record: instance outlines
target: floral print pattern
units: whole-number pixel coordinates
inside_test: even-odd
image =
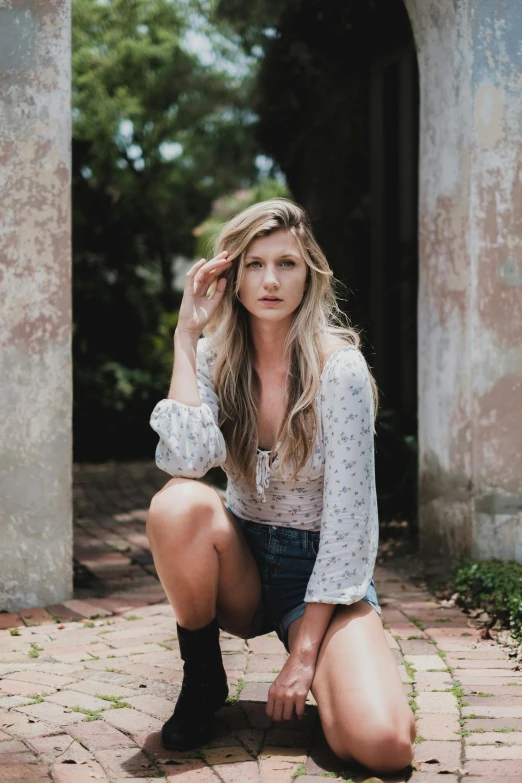
[[[276,526],[295,527],[305,530],[320,530],[320,545],[314,568],[307,587],[305,602],[350,604],[364,598],[370,585],[376,560],[379,533],[374,462],[373,421],[373,396],[367,364],[361,352],[351,345],[336,350],[328,359],[322,371],[316,403],[318,412],[318,435],[311,455],[305,467],[294,481],[282,473],[277,457],[270,463],[270,452],[258,449],[256,471],[257,492],[253,492],[240,481],[228,480],[226,500],[232,511],[241,518]],[[206,337],[198,341],[196,365],[201,407],[195,407],[167,399],[159,401],[152,413],[150,423],[160,439],[156,449],[156,465],[173,476],[202,478],[211,467],[219,465],[226,471],[226,443],[217,425],[219,409],[212,378],[214,354],[208,349]]]

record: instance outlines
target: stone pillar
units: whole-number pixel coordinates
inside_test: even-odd
[[[405,0],[416,40],[420,75],[420,141],[419,209],[420,275],[418,309],[419,347],[420,544],[423,551],[449,555],[522,560],[522,45],[522,3],[511,0]]]
[[[0,189],[1,195],[0,248],[0,610],[14,610],[60,602],[72,597],[71,428],[72,396],[71,387],[70,196],[70,0],[7,0],[0,10]]]

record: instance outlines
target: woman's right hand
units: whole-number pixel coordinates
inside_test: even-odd
[[[223,251],[207,263],[205,258],[199,261],[186,273],[184,292],[179,312],[177,330],[197,335],[198,339],[203,330],[212,318],[222,298],[226,283],[226,278],[218,276],[230,268],[232,261],[227,260],[228,252]],[[207,293],[211,285],[217,278],[218,282],[212,298],[207,298]]]

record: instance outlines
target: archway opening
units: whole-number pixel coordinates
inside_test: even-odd
[[[416,545],[417,499],[417,307],[418,271],[417,235],[419,90],[417,60],[410,22],[402,0],[370,0],[365,3],[323,3],[319,0],[308,0],[297,5],[289,4],[281,15],[272,44],[267,49],[260,76],[258,105],[261,140],[267,152],[279,163],[294,196],[309,211],[317,236],[337,277],[347,285],[346,301],[341,303],[355,325],[363,330],[364,348],[382,394],[375,456],[382,531],[393,525],[406,527],[409,543]]]

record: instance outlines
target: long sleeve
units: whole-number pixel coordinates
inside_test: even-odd
[[[223,464],[226,458],[226,445],[222,434],[217,425],[219,409],[217,396],[213,385],[210,353],[206,352],[206,338],[198,340],[196,359],[197,380],[202,406],[190,406],[171,399],[164,399],[157,403],[151,415],[150,425],[160,438],[156,450],[156,463],[159,468],[176,477],[201,478],[213,467]]]
[[[368,367],[360,351],[354,348],[337,351],[330,359],[321,379],[321,422],[323,433],[325,465],[322,515],[319,551],[304,600],[309,602],[351,604],[363,598],[370,585],[376,560],[379,532],[374,463],[373,422],[373,397]]]

